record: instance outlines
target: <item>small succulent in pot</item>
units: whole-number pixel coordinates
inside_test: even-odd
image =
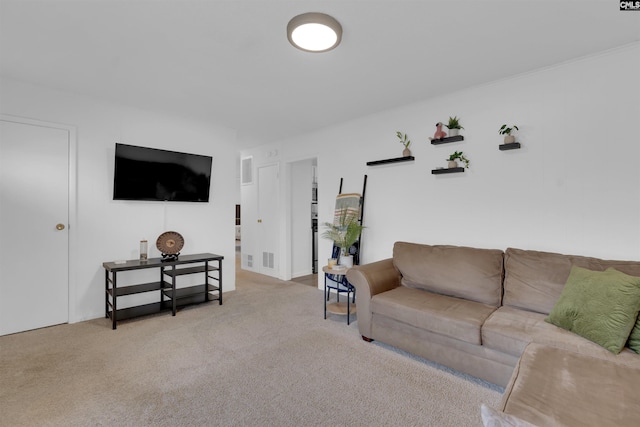
[[[456,116],[452,117],[450,117],[446,126],[449,130],[449,136],[457,136],[459,132],[460,129],[464,129],[465,128],[460,125],[460,119]]]

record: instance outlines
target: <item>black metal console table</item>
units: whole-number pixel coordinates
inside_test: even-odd
[[[167,310],[171,310],[174,317],[177,307],[189,304],[194,304],[216,300],[222,305],[222,264],[223,256],[209,253],[202,254],[182,255],[176,260],[163,262],[161,258],[153,258],[146,260],[128,260],[123,263],[109,262],[104,262],[103,266],[105,270],[105,317],[112,320],[112,329],[116,329],[116,321]],[[159,269],[160,281],[124,286],[119,286],[117,278],[119,272],[147,269],[151,268]],[[118,297],[149,292],[160,291],[160,301],[147,304],[118,309]],[[176,287],[176,278],[181,275],[204,273],[204,283],[199,285],[186,287]],[[195,266],[178,268],[176,267],[188,264],[200,264]],[[212,279],[217,285],[210,283]]]

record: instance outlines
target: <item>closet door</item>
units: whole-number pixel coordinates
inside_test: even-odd
[[[258,272],[264,274],[277,277],[279,270],[279,253],[278,249],[279,241],[279,233],[280,227],[278,214],[279,196],[279,164],[258,167],[257,171],[258,179],[258,227],[259,267]]]
[[[2,119],[0,123],[0,335],[14,333],[68,322],[69,318],[69,236],[68,232],[69,214],[69,152],[70,136],[68,130]]]

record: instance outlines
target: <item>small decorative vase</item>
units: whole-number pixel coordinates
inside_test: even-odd
[[[340,257],[339,264],[344,267],[349,268],[353,267],[353,256],[351,255],[341,255]]]
[[[457,161],[453,160],[448,162],[448,168],[457,168],[458,166],[458,165]]]
[[[458,136],[459,134],[459,129],[455,128],[456,129],[449,129],[449,136]]]
[[[505,135],[504,140],[504,144],[510,144],[515,142],[515,136],[511,135]]]
[[[403,157],[407,157],[411,156],[411,152],[409,148],[405,148],[402,153],[403,155]]]

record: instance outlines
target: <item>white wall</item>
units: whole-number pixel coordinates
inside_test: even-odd
[[[75,288],[76,301],[70,301],[70,322],[100,317],[104,317],[104,273],[102,261],[138,258],[139,240],[146,238],[149,242],[151,258],[160,256],[154,242],[162,232],[172,230],[180,232],[186,238],[182,253],[213,252],[224,256],[223,271],[224,292],[235,290],[235,249],[234,244],[235,204],[238,198],[235,182],[237,150],[234,143],[236,136],[235,131],[225,127],[156,112],[140,110],[99,100],[25,84],[2,78],[0,89],[2,96],[1,113],[45,121],[72,125],[77,128],[77,224],[71,224],[75,238],[72,242],[73,265],[77,266],[76,271],[71,271],[71,283]],[[210,203],[142,202],[112,201],[114,157],[114,150],[116,142],[213,156]]]
[[[450,244],[502,249],[516,247],[617,259],[640,259],[640,171],[637,164],[640,153],[640,58],[640,43],[490,84],[461,91],[353,121],[281,142],[279,146],[283,160],[318,156],[319,223],[330,221],[340,177],[344,178],[343,192],[361,192],[363,176],[368,175],[365,205],[362,262],[366,263],[391,256],[393,243],[398,240],[436,244]],[[432,146],[427,138],[435,132],[435,123],[454,115],[460,116],[465,142]],[[365,162],[401,156],[402,146],[397,141],[395,131],[407,132],[416,161],[385,166],[367,167]],[[462,174],[432,176],[431,169],[447,166],[445,159],[454,151],[463,151],[471,161],[471,168]],[[503,140],[497,131],[503,123],[519,125],[517,140],[523,144],[521,150],[499,151],[498,146]],[[321,260],[331,253],[331,243],[321,238],[319,252]]]

